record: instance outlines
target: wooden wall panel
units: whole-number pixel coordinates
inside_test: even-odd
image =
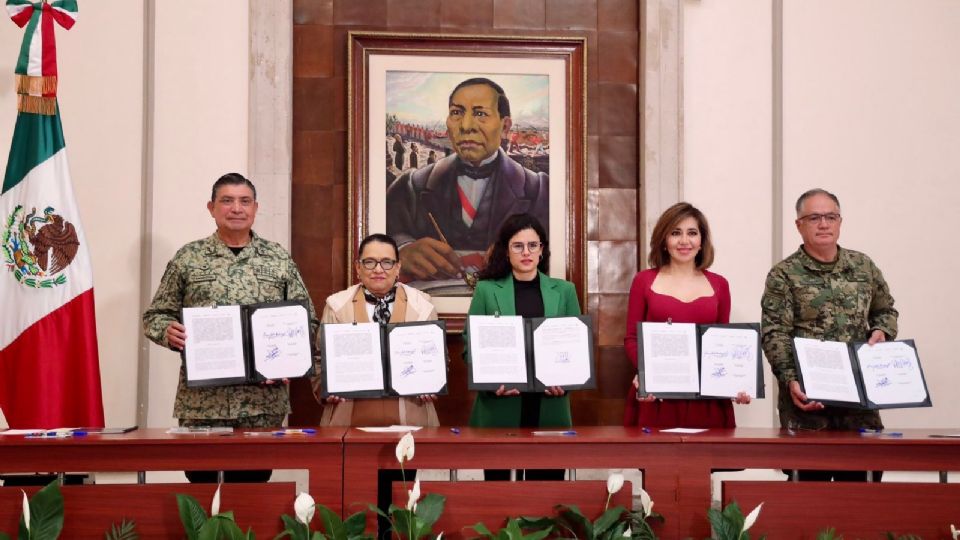
[[[584,309],[595,318],[599,390],[573,394],[573,411],[575,424],[620,424],[624,400],[633,374],[622,348],[624,310],[629,285],[638,263],[636,229],[638,216],[640,108],[638,79],[640,62],[639,0],[298,0],[294,0],[293,171],[292,249],[316,306],[321,310],[326,296],[346,287],[344,251],[347,236],[346,147],[346,48],[348,30],[468,34],[553,35],[586,37],[588,45],[587,251],[588,299]],[[472,401],[465,388],[465,370],[458,352],[463,348],[460,336],[451,336],[451,395],[441,398],[438,405],[441,421],[447,425],[466,425]],[[317,423],[321,411],[303,381],[292,385],[293,423],[300,425]]]

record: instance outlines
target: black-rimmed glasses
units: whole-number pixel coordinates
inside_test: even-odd
[[[366,258],[361,260],[360,261],[361,266],[367,270],[374,270],[378,264],[385,271],[391,270],[397,263],[397,261],[389,258],[381,259]]]

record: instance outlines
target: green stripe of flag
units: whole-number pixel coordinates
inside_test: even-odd
[[[32,40],[35,35],[36,28],[40,21],[42,9],[35,9],[29,22],[26,27],[15,71],[14,73],[26,75],[27,73],[30,54],[30,48]]]
[[[56,115],[42,115],[22,112],[18,114],[6,170],[1,195],[19,184],[30,171],[65,147],[63,132],[58,110]]]

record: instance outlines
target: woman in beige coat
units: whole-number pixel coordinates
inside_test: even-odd
[[[436,320],[437,313],[427,294],[398,282],[400,270],[397,245],[391,237],[383,234],[372,234],[361,241],[355,267],[360,283],[327,297],[320,323],[387,322],[391,323]],[[324,407],[321,419],[322,426],[378,426],[401,425],[438,426],[439,422],[434,406],[436,395],[424,395],[415,397],[395,397],[372,399],[345,399],[335,396],[330,396],[322,400]],[[314,378],[314,393],[320,399],[320,374]]]

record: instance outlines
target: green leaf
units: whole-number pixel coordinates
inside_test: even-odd
[[[348,538],[354,538],[360,536],[362,536],[366,527],[366,521],[367,517],[366,512],[361,511],[351,515],[343,522],[345,531]],[[321,508],[323,505],[317,505],[317,508]]]
[[[188,540],[198,540],[199,530],[204,526],[207,521],[207,516],[205,511],[194,497],[184,494],[176,494],[177,501],[180,518],[187,536]]]
[[[289,536],[296,540],[309,540],[309,531],[306,525],[298,521],[292,516],[284,514],[281,519],[285,526],[285,531],[276,537],[275,538],[280,538],[284,536]]]
[[[524,537],[525,540],[541,540],[549,535],[552,531],[552,527],[542,530],[536,531]]]
[[[604,532],[618,521],[625,509],[621,506],[617,506],[607,510],[594,522],[593,527],[594,533],[596,537],[600,537]]]
[[[342,522],[338,515],[333,512],[328,508],[322,505],[318,505],[314,507],[319,511],[326,535],[335,540],[346,540],[346,531]]]
[[[493,534],[486,526],[483,522],[478,522],[472,526],[473,530],[482,536],[489,539],[495,538]],[[512,522],[515,520],[509,520]]]
[[[423,497],[417,504],[415,513],[417,517],[421,518],[427,525],[432,526],[439,518],[443,511],[445,500],[445,496],[434,493],[430,493]]]
[[[411,522],[414,517],[410,511],[391,505],[391,528],[401,538],[410,536],[411,526]],[[409,540],[414,540],[414,538],[409,538]]]
[[[105,535],[105,540],[135,540],[139,538],[135,530],[136,526],[134,521],[128,521],[124,518],[118,526],[116,523],[112,524],[111,528]]]
[[[29,533],[31,538],[46,539],[54,539],[58,538],[63,527],[64,513],[63,499],[59,487],[58,481],[54,480],[31,497],[29,503],[31,520]]]
[[[728,518],[724,513],[712,508],[708,510],[708,518],[716,534],[717,540],[738,540],[740,532],[740,526],[734,529],[730,523]]]
[[[247,538],[246,534],[239,528],[229,513],[222,513],[209,518],[200,528],[197,536],[198,540],[219,540],[222,538],[226,538],[230,540],[241,540]]]
[[[582,531],[585,539],[594,539],[593,524],[582,513],[576,505],[563,506],[562,504],[557,506],[561,518],[560,523],[568,528],[574,535],[577,530]]]
[[[523,529],[540,529],[551,528],[556,525],[556,520],[550,517],[530,516],[522,516],[517,519],[519,526]]]
[[[376,506],[371,504],[368,504],[368,508],[369,510],[374,512],[378,515],[386,519],[391,519],[391,516],[381,510]],[[394,505],[391,505],[391,508],[394,508]]]

